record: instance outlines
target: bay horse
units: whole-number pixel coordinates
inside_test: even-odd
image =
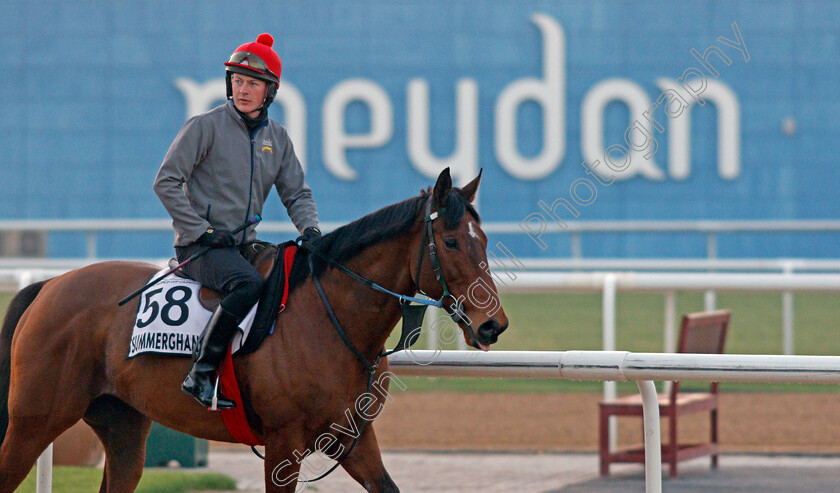
[[[401,318],[400,303],[393,295],[412,296],[421,291],[433,299],[450,298],[449,311],[470,346],[486,350],[509,325],[500,304],[490,314],[488,297],[499,297],[487,266],[487,240],[473,205],[482,173],[461,189],[453,187],[448,169],[441,173],[433,188],[350,223],[315,241],[296,258],[291,277],[291,291],[286,308],[276,319],[274,331],[255,352],[232,358],[249,424],[257,438],[265,445],[265,485],[268,492],[292,492],[304,475],[300,473],[300,456],[317,449],[340,461],[340,465],[369,492],[399,492],[384,467],[372,423],[363,420],[387,401],[388,358],[379,359],[389,334]],[[12,299],[0,335],[0,493],[13,493],[46,447],[67,428],[84,418],[103,442],[106,460],[100,492],[134,492],[143,471],[146,439],[153,419],[165,426],[204,439],[235,443],[218,412],[210,412],[180,390],[180,384],[191,365],[190,358],[147,353],[127,360],[130,335],[139,306],[133,302],[118,307],[118,300],[145,284],[160,267],[139,262],[115,261],[94,264],[24,288]],[[357,430],[355,441],[350,433],[323,439],[336,426]],[[350,275],[348,270],[386,289],[376,290]],[[478,282],[484,287],[483,300],[470,293]],[[372,380],[383,384],[386,392],[370,392]],[[359,395],[371,395],[360,409]],[[344,329],[342,338],[334,323]]]

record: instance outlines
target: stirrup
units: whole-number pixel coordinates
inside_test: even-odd
[[[210,411],[218,411],[218,394],[220,379],[220,375],[217,374],[216,377],[213,393],[213,398],[212,396]]]

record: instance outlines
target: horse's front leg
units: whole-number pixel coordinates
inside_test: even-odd
[[[373,423],[369,423],[365,428],[356,445],[350,454],[341,464],[344,469],[370,493],[384,493],[399,492],[399,489],[389,475],[384,466],[378,444],[373,427]]]
[[[299,435],[285,430],[283,432],[277,431],[268,432],[265,436],[265,459],[264,463],[265,479],[265,492],[270,493],[281,493],[294,492],[298,486],[298,480],[300,476],[300,461],[295,455],[295,451],[301,449],[302,442]]]

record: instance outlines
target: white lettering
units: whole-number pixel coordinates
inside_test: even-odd
[[[284,125],[294,146],[295,153],[299,160],[303,169],[307,170],[307,121],[305,100],[299,90],[290,84],[281,81],[278,86],[275,102],[283,105],[284,115]]]
[[[671,118],[678,118],[689,105],[689,103],[681,96],[676,88],[676,85],[672,85],[667,88],[664,88],[663,91],[657,99],[658,104],[663,107],[665,114]],[[663,105],[663,100],[666,100],[665,104]],[[663,81],[668,79],[659,79]],[[662,88],[661,83],[659,88]]]
[[[739,102],[736,95],[727,85],[715,80],[709,80],[704,96],[714,103],[717,110],[718,172],[721,177],[728,180],[736,179],[740,174],[740,111]],[[690,174],[690,131],[692,102],[685,105],[685,111],[680,111],[679,116],[672,118],[669,123],[668,152],[668,166],[671,177],[678,180],[685,180]],[[660,78],[656,82],[663,91],[679,94],[682,86],[672,79]]]
[[[287,130],[291,139],[295,146],[295,152],[303,168],[306,169],[307,161],[306,105],[302,94],[293,85],[280,81],[275,101],[283,105],[285,114],[284,126]],[[225,101],[226,95],[225,78],[211,79],[201,85],[190,78],[178,78],[174,81],[176,86],[182,93],[186,102],[186,119],[208,111],[218,104]]]
[[[435,158],[430,149],[429,87],[428,82],[422,79],[412,79],[408,85],[407,145],[409,157],[416,169],[429,178],[436,178],[444,168],[450,167],[452,176],[457,186],[465,186],[478,172],[478,90],[476,82],[471,79],[463,79],[458,82],[456,92],[456,110],[455,125],[456,131],[455,146],[451,155],[441,158]]]
[[[536,180],[546,177],[559,166],[565,151],[565,96],[566,92],[565,79],[565,33],[557,21],[547,15],[537,14],[531,18],[541,31],[543,39],[543,81],[534,78],[520,79],[507,86],[499,96],[496,106],[495,146],[499,164],[511,175],[522,180]],[[543,148],[541,153],[533,158],[523,157],[519,152],[517,142],[517,109],[524,101],[534,101],[542,107],[543,121]]]
[[[603,131],[604,127],[603,116],[607,105],[614,100],[627,104],[630,114],[627,128],[630,122],[640,122],[639,127],[644,129],[648,135],[652,135],[651,124],[643,115],[651,105],[647,95],[641,87],[631,81],[620,79],[608,79],[598,84],[587,93],[582,104],[582,122],[581,145],[585,161],[594,162],[605,156]],[[608,170],[595,168],[594,171],[604,178],[613,177],[620,180],[626,180],[639,175],[652,180],[663,180],[665,175],[655,162],[652,154],[648,160],[642,150],[633,149],[630,153],[630,161],[627,165],[627,169],[613,175]]]
[[[369,80],[361,79],[352,79],[340,83],[331,90],[325,98],[322,117],[324,150],[324,164],[338,178],[349,181],[357,179],[357,173],[347,162],[345,151],[350,148],[373,148],[384,145],[391,138],[393,130],[392,104],[387,94],[381,86]],[[345,129],[345,113],[348,106],[356,100],[364,103],[370,108],[370,131],[366,134],[346,134]]]
[[[210,80],[202,84],[200,84],[189,78],[176,78],[175,85],[182,93],[185,99],[186,105],[186,119],[187,119],[207,111],[212,108],[214,104],[224,102],[226,91],[224,78],[219,78]]]
[[[726,52],[739,52],[747,62],[750,56],[737,24],[732,22],[733,39],[721,36],[716,39],[722,46],[710,46],[703,51],[692,48],[689,53],[711,76],[694,67],[685,68],[678,80],[658,79],[661,92],[652,106],[648,95],[632,80],[615,78],[602,81],[587,91],[581,106],[581,149],[585,162],[596,163],[586,170],[602,183],[640,176],[650,180],[663,180],[666,176],[654,160],[658,145],[654,131],[663,134],[664,128],[651,114],[659,106],[669,118],[668,172],[676,180],[686,179],[690,172],[690,106],[712,100],[718,112],[718,172],[724,179],[736,179],[740,174],[740,111],[737,96],[728,86],[714,80],[723,68],[734,62]],[[561,165],[566,149],[566,42],[564,28],[553,18],[544,14],[534,14],[531,19],[541,33],[541,76],[512,80],[497,96],[494,111],[494,148],[499,165],[515,179],[527,181],[542,180]],[[348,161],[347,150],[382,147],[393,138],[394,120],[392,100],[380,85],[370,79],[342,80],[324,95],[321,126],[324,164],[329,173],[340,180],[351,181],[358,178],[358,174]],[[471,78],[458,79],[455,89],[454,114],[454,147],[447,157],[434,155],[429,81],[422,78],[413,78],[406,85],[406,150],[410,164],[423,175],[434,178],[446,166],[450,166],[455,183],[462,186],[477,173],[479,155],[478,82]],[[302,93],[292,85],[281,81],[275,100],[283,107],[283,119],[302,165],[307,169],[307,107]],[[186,118],[205,112],[225,100],[225,78],[215,78],[202,83],[182,77],[173,81],[184,97]],[[518,147],[519,109],[525,103],[538,104],[542,117],[542,150],[533,157],[522,156]],[[620,164],[625,146],[604,148],[604,110],[613,100],[628,105],[630,117],[624,136],[627,162]],[[359,101],[369,110],[370,128],[364,132],[349,134],[345,125],[348,106]],[[534,218],[526,219],[523,227],[539,245],[539,232],[532,229]]]

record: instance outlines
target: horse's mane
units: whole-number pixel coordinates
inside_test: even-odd
[[[310,247],[336,262],[343,263],[352,258],[371,245],[397,236],[409,230],[424,210],[425,205],[431,193],[431,189],[424,189],[419,195],[385,207],[341,227],[311,242]],[[457,188],[453,188],[446,199],[445,211],[442,217],[445,229],[451,229],[458,224],[467,210],[476,220],[480,221],[477,211],[459,192]],[[290,278],[290,291],[303,282],[311,273],[309,266],[309,251],[300,248]],[[320,274],[326,267],[326,262],[314,255],[313,262],[316,272]]]

